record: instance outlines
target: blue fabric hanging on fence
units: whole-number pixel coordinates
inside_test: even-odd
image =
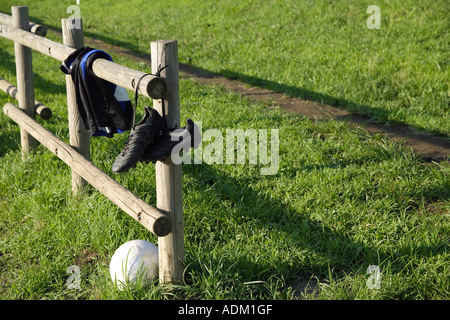
[[[123,132],[131,128],[133,113],[132,105],[125,88],[116,85],[100,78],[95,75],[92,70],[93,63],[96,59],[101,58],[112,61],[111,56],[105,52],[97,49],[93,49],[89,47],[84,47],[75,51],[66,58],[61,64],[60,69],[66,74],[70,74],[74,83],[76,91],[76,99],[78,110],[86,128],[91,136],[100,136],[113,137],[114,134]]]

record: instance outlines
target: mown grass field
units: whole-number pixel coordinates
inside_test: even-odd
[[[425,163],[406,148],[341,121],[312,121],[262,103],[253,102],[220,88],[200,85],[193,79],[180,79],[181,122],[189,118],[202,122],[203,130],[217,129],[225,135],[228,128],[280,130],[280,165],[276,175],[260,176],[260,165],[202,164],[183,165],[186,261],[185,283],[174,292],[160,285],[117,291],[109,277],[109,261],[116,248],[128,240],[145,239],[156,243],[156,238],[91,187],[80,199],[72,199],[69,168],[41,145],[24,163],[21,159],[18,127],[0,111],[0,298],[5,299],[422,299],[446,299],[450,298],[449,223],[450,168],[448,163]],[[171,38],[179,41],[180,61],[293,95],[324,101],[370,115],[379,121],[405,123],[415,128],[448,137],[448,21],[445,17],[446,2],[380,1],[383,19],[380,31],[365,28],[367,4],[358,1],[326,2],[217,2],[181,1],[154,2],[80,1],[86,34],[141,52],[148,52],[150,40]],[[37,99],[52,108],[54,115],[50,121],[37,120],[67,142],[68,134],[64,77],[57,61],[35,53],[33,59]],[[156,202],[154,166],[141,164],[128,173],[113,177],[152,205]],[[128,135],[124,134],[111,139],[101,138],[91,139],[92,161],[108,174]],[[34,20],[56,27],[67,14],[68,1],[23,1]],[[13,43],[0,37],[0,76],[15,84]],[[81,271],[81,290],[69,290],[67,267],[78,264]],[[382,274],[380,289],[369,289],[367,267],[377,264]],[[294,294],[295,283],[317,280],[320,288],[313,293]],[[146,65],[114,56],[115,62],[149,72]],[[13,101],[0,92],[0,106]],[[2,1],[0,11],[9,12],[11,3]],[[48,37],[60,42],[51,32]],[[141,98],[141,105],[151,102]]]

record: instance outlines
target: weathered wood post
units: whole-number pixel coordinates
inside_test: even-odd
[[[70,145],[89,161],[90,157],[90,142],[89,135],[85,127],[78,111],[76,100],[75,86],[70,75],[66,75],[66,84],[67,98]],[[84,41],[82,25],[82,20],[79,18],[64,18],[62,21],[62,30],[63,44],[76,49],[80,48],[84,46]],[[87,182],[78,174],[72,170],[72,190],[75,197],[81,189],[83,189]]]
[[[182,170],[181,165],[174,165],[170,157],[163,161],[157,161],[156,168],[157,207],[170,218],[171,225],[171,232],[167,236],[158,238],[159,254],[159,276],[160,282],[165,283],[181,284],[184,267],[184,232],[182,196]],[[152,73],[155,74],[163,67],[168,66],[161,71],[161,77],[167,82],[168,92],[164,101],[167,124],[169,128],[178,128],[180,124],[179,79],[177,42],[169,40],[160,40],[151,42],[151,55]],[[155,109],[162,115],[162,100],[154,100],[153,103]]]
[[[32,64],[32,56],[31,49],[15,42],[16,73],[17,81],[17,86],[18,92],[17,97],[19,108],[25,111],[30,117],[35,118],[35,107],[34,88]],[[24,6],[11,6],[12,14],[13,26],[27,31],[29,30],[29,20],[28,7]],[[25,159],[28,153],[38,145],[38,142],[22,128],[20,130],[22,153],[23,158]]]

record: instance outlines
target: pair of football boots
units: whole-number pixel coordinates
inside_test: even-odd
[[[172,155],[173,148],[180,143],[182,148],[177,148],[177,150],[189,150],[192,146],[195,150],[201,142],[201,134],[197,125],[189,118],[185,127],[180,129],[172,130],[164,129],[165,120],[154,108],[144,107],[145,113],[143,119],[135,126],[131,130],[122,152],[118,155],[112,167],[112,172],[117,174],[127,171],[139,162],[143,162],[147,163],[165,159]]]

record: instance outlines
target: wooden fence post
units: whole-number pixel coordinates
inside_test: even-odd
[[[159,254],[159,276],[160,282],[165,283],[182,284],[182,277],[184,269],[184,235],[182,195],[182,170],[181,165],[174,165],[170,157],[163,161],[157,161],[156,170],[157,208],[167,215],[171,223],[171,232],[167,236],[158,238]],[[178,128],[180,123],[179,84],[178,53],[177,42],[169,40],[160,40],[151,42],[151,52],[152,74],[158,73],[159,68],[167,66],[161,73],[161,77],[166,80],[168,91],[167,95],[164,101],[165,105],[166,117],[167,124],[169,128]],[[162,115],[162,100],[153,100],[153,106]]]
[[[18,93],[17,97],[19,108],[25,111],[30,117],[35,118],[35,107],[34,88],[32,64],[32,56],[31,49],[15,42],[16,72]],[[28,7],[24,6],[12,6],[11,8],[12,12],[13,26],[27,31],[29,30],[29,22]],[[24,161],[29,151],[37,146],[38,142],[22,128],[20,130],[22,153]]]
[[[76,93],[74,84],[70,75],[66,75],[66,84],[67,98],[70,145],[89,161],[90,157],[90,140],[89,135],[85,127],[78,111],[78,107],[76,101]],[[82,20],[79,18],[64,18],[62,21],[62,30],[63,44],[76,49],[80,48],[84,46],[84,41],[82,25]],[[72,190],[75,197],[81,189],[83,189],[87,182],[78,174],[72,170]]]

